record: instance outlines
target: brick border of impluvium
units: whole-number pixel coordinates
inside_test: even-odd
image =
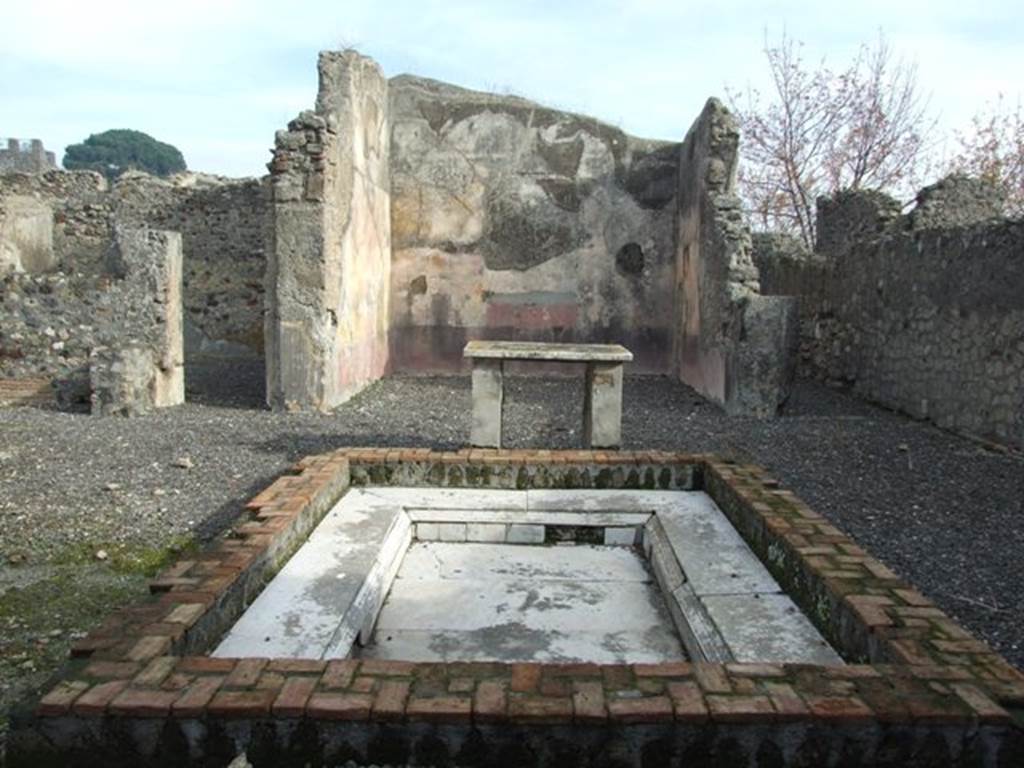
[[[62,676],[34,708],[14,719],[11,759],[67,754],[129,748],[137,760],[165,749],[168,737],[189,755],[208,754],[215,734],[231,733],[233,746],[273,726],[258,748],[274,758],[335,744],[337,758],[406,760],[430,738],[432,762],[458,758],[467,763],[467,733],[489,732],[486,742],[539,755],[550,746],[530,748],[530,734],[547,729],[546,745],[560,726],[574,726],[566,748],[585,750],[584,731],[624,734],[659,733],[656,743],[680,753],[687,744],[703,744],[713,755],[727,735],[740,754],[761,754],[766,739],[787,759],[794,750],[817,750],[824,756],[851,753],[897,764],[921,753],[957,763],[987,764],[1024,751],[1024,675],[758,467],[707,456],[650,451],[430,450],[352,448],[304,459],[246,505],[249,514],[208,550],[179,561],[150,583],[151,599],[119,611],[74,646]],[[351,484],[511,488],[559,487],[571,488],[702,489],[709,493],[777,580],[851,664],[843,667],[739,663],[591,664],[414,663],[374,660],[226,659],[204,655]],[[369,736],[384,727],[417,735],[395,753]],[[314,740],[302,748],[293,743],[295,727]]]

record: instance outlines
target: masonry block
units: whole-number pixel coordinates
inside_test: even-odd
[[[113,289],[118,293],[117,316],[106,344],[93,352],[90,367],[92,413],[96,415],[137,415],[184,402],[184,345],[182,303],[182,243],[180,233],[122,226],[115,228],[115,236],[106,267],[115,279]]]

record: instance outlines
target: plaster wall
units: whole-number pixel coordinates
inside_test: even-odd
[[[53,211],[47,203],[33,197],[13,195],[0,200],[0,275],[11,271],[24,272],[37,272],[50,270],[54,265],[53,236]]]
[[[517,97],[480,93],[421,78],[401,76],[391,80],[391,168],[393,255],[391,281],[391,344],[393,369],[404,371],[452,371],[464,366],[461,349],[470,338],[623,343],[637,356],[633,370],[664,372],[667,368],[671,321],[673,215],[678,145],[635,138],[595,119],[550,109]]]
[[[266,319],[268,402],[274,408],[330,410],[385,373],[388,360],[388,289],[391,265],[387,82],[375,62],[352,51],[322,53],[319,60],[320,87],[315,111],[304,112],[277,136],[272,170],[273,234],[267,273],[267,314]]]
[[[730,413],[771,417],[786,400],[792,380],[798,323],[796,301],[790,298],[761,296],[758,271],[751,257],[751,235],[742,218],[740,199],[734,194],[739,133],[732,115],[715,99],[710,99],[685,138],[680,155],[674,299],[675,328],[673,358],[679,377],[703,395],[723,405]]]

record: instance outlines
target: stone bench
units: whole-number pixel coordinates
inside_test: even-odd
[[[619,344],[576,344],[497,341],[471,341],[464,348],[463,356],[472,360],[472,391],[473,413],[470,442],[472,446],[501,448],[502,429],[503,377],[505,360],[569,363],[582,363],[586,365],[586,382],[584,399],[583,432],[584,448],[619,448],[621,441],[623,363],[633,361],[632,353]]]

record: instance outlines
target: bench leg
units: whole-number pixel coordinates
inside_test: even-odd
[[[473,363],[472,376],[472,421],[470,443],[475,447],[501,448],[503,392],[503,360],[475,359]]]
[[[587,364],[584,409],[584,446],[588,448],[618,448],[621,444],[621,430],[623,367],[621,363],[604,364],[600,363]]]

